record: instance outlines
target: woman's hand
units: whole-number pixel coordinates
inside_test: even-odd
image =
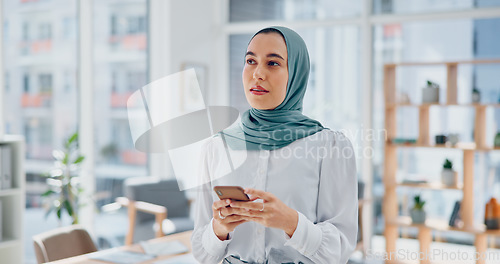
[[[297,227],[298,221],[298,215],[297,211],[289,207],[271,193],[249,188],[245,189],[245,193],[251,195],[251,200],[262,199],[264,203],[252,202],[231,201],[230,208],[239,210],[240,211],[233,211],[243,218],[237,218],[256,222],[268,227],[278,228],[284,230],[289,237],[292,237]]]
[[[225,200],[215,201],[212,206],[213,214],[213,228],[214,232],[218,238],[222,241],[228,239],[228,234],[234,230],[237,226],[247,221],[244,216],[238,215],[245,209],[239,209],[228,207],[227,206],[231,203],[231,199],[223,199]]]

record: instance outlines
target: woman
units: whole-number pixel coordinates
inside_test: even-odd
[[[319,122],[302,115],[302,104],[310,68],[307,49],[303,39],[295,32],[285,27],[270,27],[262,30],[255,34],[248,45],[242,77],[245,95],[252,108],[242,115],[240,122],[210,139],[202,152],[201,176],[210,181],[200,191],[196,210],[195,227],[192,237],[193,254],[200,263],[298,263],[346,263],[356,243],[357,229],[357,185],[355,161],[352,145],[343,134],[324,128]],[[218,185],[235,185],[244,187],[252,201],[246,202],[219,200],[212,188]],[[239,153],[246,156],[246,161],[226,176],[219,178],[213,176],[223,173],[228,153],[228,145],[232,158]]]

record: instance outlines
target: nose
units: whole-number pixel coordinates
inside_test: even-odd
[[[264,80],[265,74],[264,70],[262,69],[260,65],[255,68],[257,69],[255,69],[253,74],[253,78],[259,80]]]

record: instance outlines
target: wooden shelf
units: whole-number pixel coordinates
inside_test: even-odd
[[[412,223],[411,217],[405,216],[400,216],[396,219],[391,221],[387,221],[387,224],[402,227],[428,228],[433,230],[440,231],[451,231],[468,233],[475,234],[483,234],[495,236],[500,236],[500,230],[487,230],[485,225],[477,225],[473,228],[457,227],[453,227],[449,226],[447,220],[438,219],[434,219],[430,218],[426,219],[425,223],[416,223],[418,224]]]
[[[484,104],[480,103],[452,104],[430,103],[423,103],[419,104],[409,103],[391,103],[393,104],[388,104],[387,103],[386,108],[390,109],[397,108],[409,107],[418,108],[426,108],[435,106],[436,107],[448,107],[452,106],[461,107],[471,107],[475,108],[488,107],[496,107],[494,108],[500,107],[500,103],[490,103]]]
[[[389,142],[388,145],[392,147],[405,148],[436,148],[451,149],[464,150],[485,151],[500,151],[500,147],[489,147],[477,148],[475,143],[471,142],[468,142],[458,143],[454,146],[453,146],[446,144],[441,144],[431,145],[415,143],[395,143]]]
[[[500,59],[493,59],[489,60],[470,60],[458,61],[438,62],[410,62],[396,63],[388,64],[384,65],[387,67],[406,66],[443,66],[451,64],[500,64]]]
[[[466,142],[462,143],[458,143],[454,146],[453,146],[446,144],[440,144],[432,145],[416,143],[414,144],[410,143],[396,144],[391,142],[387,142],[389,146],[407,148],[442,148],[449,149],[470,150],[480,150],[476,148],[476,144],[471,142],[471,143]],[[480,149],[483,150],[488,150],[486,149]]]
[[[445,185],[439,182],[421,183],[406,183],[400,182],[402,183],[397,183],[397,186],[403,187],[418,188],[426,189],[441,190],[449,189],[450,190],[462,190],[464,185],[460,184],[456,185],[458,186],[451,186]]]
[[[458,61],[438,62],[414,62],[386,64],[384,68],[385,127],[388,140],[385,144],[384,169],[384,183],[385,189],[383,201],[383,213],[386,220],[384,234],[386,241],[386,252],[391,255],[397,251],[396,241],[399,236],[398,227],[414,227],[418,228],[419,251],[424,252],[429,251],[432,240],[431,230],[468,232],[475,235],[475,242],[476,252],[483,253],[487,251],[487,235],[500,236],[500,230],[486,230],[485,225],[477,225],[474,218],[475,196],[474,189],[475,151],[491,151],[500,150],[500,147],[491,147],[486,143],[487,127],[487,113],[488,107],[500,108],[500,103],[458,103],[458,68],[459,64],[480,64],[493,63],[500,64],[500,58],[491,60]],[[463,180],[459,186],[445,186],[440,183],[397,183],[398,163],[398,148],[426,148],[439,151],[446,149],[454,149],[463,151],[462,165],[462,172]],[[463,223],[466,228],[450,227],[447,221],[429,218],[424,224],[413,224],[409,217],[399,216],[398,193],[396,189],[399,187],[422,188],[434,190],[458,190],[463,193],[460,212]],[[446,82],[443,86],[446,93],[444,100],[447,103],[399,103],[397,97],[397,87],[396,83],[397,69],[401,66],[440,66],[446,68]],[[469,107],[475,110],[473,122],[470,126],[474,132],[473,142],[460,142],[453,146],[446,144],[433,145],[434,140],[430,134],[431,118],[430,107]],[[399,138],[397,132],[398,124],[398,110],[402,107],[415,107],[418,112],[418,126],[416,143],[393,143],[393,139]],[[484,259],[478,259],[475,264],[485,264]],[[420,263],[429,264],[429,260],[421,260]]]

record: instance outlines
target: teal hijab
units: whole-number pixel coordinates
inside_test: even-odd
[[[275,150],[286,146],[298,139],[312,135],[324,129],[321,123],[302,114],[302,110],[303,100],[306,90],[310,68],[309,56],[305,42],[296,32],[288,28],[275,26],[269,28],[279,31],[285,39],[288,57],[288,80],[286,96],[283,102],[273,110],[263,110],[251,108],[242,114],[240,122],[227,129],[220,132],[224,140],[232,149],[263,150]]]

